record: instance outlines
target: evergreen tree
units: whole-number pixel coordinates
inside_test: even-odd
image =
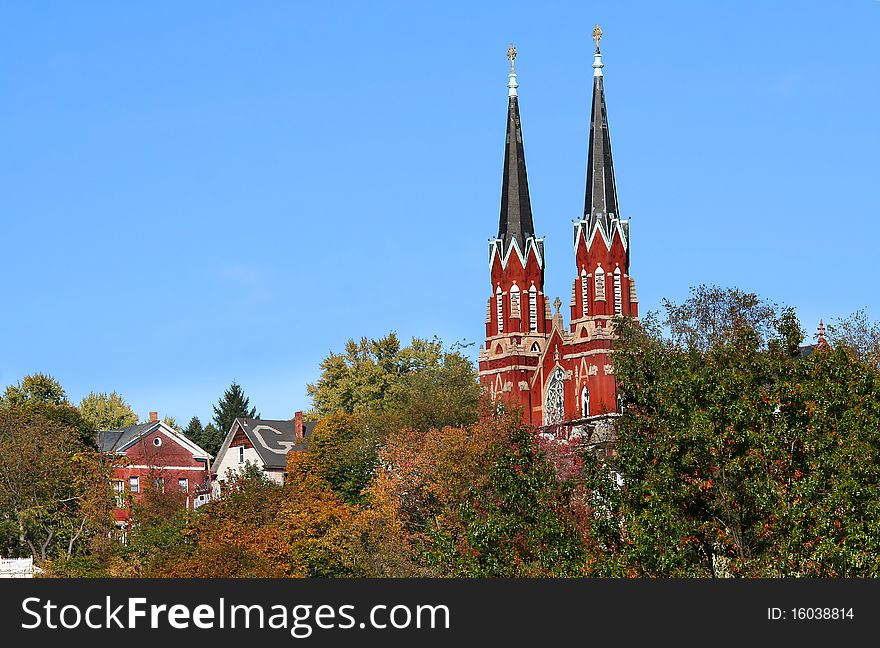
[[[214,406],[214,424],[220,434],[224,435],[228,432],[236,418],[260,418],[254,407],[249,407],[249,400],[244,394],[243,390],[234,380],[229,389],[226,390],[218,405]]]
[[[199,418],[195,416],[193,416],[184,431],[185,436],[198,445],[203,447],[202,445],[204,430]]]
[[[204,428],[199,445],[215,457],[225,437],[225,433],[220,432],[214,425],[213,423],[208,423]]]

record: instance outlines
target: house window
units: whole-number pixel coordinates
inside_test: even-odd
[[[540,353],[540,347],[537,342],[534,342],[531,347],[531,352],[536,353]]]
[[[582,417],[587,418],[590,414],[590,396],[588,387],[584,384],[581,395]]]
[[[136,494],[139,493],[139,477],[129,477],[129,489],[132,494]]]
[[[529,325],[530,331],[536,332],[538,330],[537,303],[537,292],[534,285],[532,285],[529,291]]]
[[[500,285],[498,286],[496,292],[496,300],[497,322],[497,331],[499,335],[504,332],[503,319],[503,296]]]
[[[595,299],[598,301],[605,301],[605,273],[600,264],[595,271]]]
[[[117,508],[122,508],[124,505],[124,497],[125,485],[124,481],[120,480],[113,480],[112,484],[115,495],[115,503]]]
[[[589,312],[588,280],[588,276],[585,269],[582,269],[581,278],[581,289],[582,309],[582,313],[584,317],[588,316]]]
[[[243,445],[238,447],[239,453],[239,463],[244,463],[245,459],[244,458],[244,453],[245,449]]]
[[[164,478],[160,478],[153,479],[153,484],[156,491],[164,493],[165,488],[164,487],[165,483],[164,482]]]
[[[517,285],[513,284],[510,291],[511,313],[511,318],[520,318],[520,291]]]
[[[619,267],[615,269],[614,276],[614,307],[616,315],[622,315],[622,298],[621,275]]]
[[[161,446],[162,444],[162,439],[159,437],[157,437],[153,439],[153,445],[157,447]]]
[[[178,488],[181,493],[188,493],[188,479],[184,478],[178,478]]]

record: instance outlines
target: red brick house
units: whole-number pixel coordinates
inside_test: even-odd
[[[121,465],[114,468],[112,479],[117,496],[116,520],[122,526],[127,526],[130,517],[132,504],[141,500],[145,491],[153,485],[166,492],[171,489],[184,495],[185,506],[190,510],[210,500],[211,487],[210,456],[206,451],[177,431],[159,420],[155,412],[151,412],[149,421],[118,430],[97,431],[97,440],[102,451],[108,454],[120,456]]]

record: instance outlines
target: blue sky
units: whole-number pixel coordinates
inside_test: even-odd
[[[481,342],[488,289],[487,242],[497,231],[506,108],[507,43],[514,40],[526,155],[536,230],[546,237],[547,293],[567,299],[574,270],[570,223],[582,211],[591,82],[591,28],[601,22],[606,92],[622,216],[632,218],[632,266],[643,311],[686,297],[689,286],[705,283],[739,287],[796,308],[806,328],[864,307],[880,318],[878,129],[880,2],[587,2],[297,3],[292,2],[6,3],[0,9],[0,264],[6,313],[0,321],[0,387],[38,370],[58,377],[74,402],[91,391],[120,391],[143,418],[152,409],[185,423],[193,414],[210,420],[212,405],[234,378],[265,418],[286,418],[309,405],[304,386],[317,378],[320,359],[352,337],[386,334]]]

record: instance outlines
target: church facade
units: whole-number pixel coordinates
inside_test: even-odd
[[[630,275],[630,246],[629,223],[619,212],[605,99],[602,57],[599,48],[600,31],[598,25],[593,35],[596,40],[584,211],[573,223],[572,276],[569,326],[565,326],[558,297],[552,305],[544,289],[545,260],[543,239],[536,237],[528,186],[514,64],[516,52],[511,45],[506,136],[500,218],[497,236],[489,242],[489,266],[491,289],[486,312],[486,341],[479,354],[479,380],[494,400],[520,406],[526,422],[539,427],[547,434],[587,437],[598,443],[613,440],[613,421],[620,409],[612,359],[613,319],[619,316],[639,317],[634,279]]]

